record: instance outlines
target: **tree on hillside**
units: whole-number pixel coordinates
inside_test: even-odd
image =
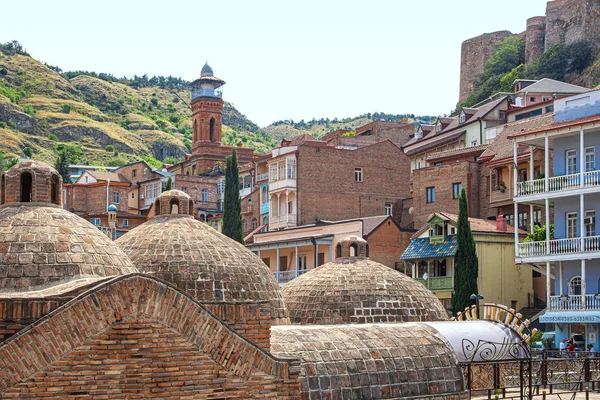
[[[455,314],[464,310],[464,308],[474,303],[469,297],[473,294],[478,294],[477,280],[478,274],[478,261],[475,242],[471,229],[468,217],[468,204],[465,189],[462,190],[459,200],[459,214],[457,224],[457,231],[456,235],[458,247],[455,257],[455,269],[454,292],[451,300],[452,312]]]
[[[239,192],[239,173],[236,150],[234,147],[232,156],[226,158],[225,181],[224,212],[222,233],[240,243],[244,244],[242,232],[241,203]]]
[[[58,153],[55,164],[55,168],[62,177],[64,183],[69,183],[71,182],[70,178],[69,169],[68,170],[69,162],[66,150]]]
[[[170,190],[172,190],[172,180],[171,176],[169,176],[166,184],[163,190],[163,192]]]

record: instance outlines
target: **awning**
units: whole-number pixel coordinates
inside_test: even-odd
[[[457,357],[459,363],[469,363],[521,359],[528,358],[530,354],[528,347],[520,336],[512,329],[498,322],[483,320],[476,321],[452,321],[424,322],[438,331],[451,345]]]
[[[593,311],[561,311],[547,312],[539,317],[539,322],[544,323],[600,323],[600,310]]]

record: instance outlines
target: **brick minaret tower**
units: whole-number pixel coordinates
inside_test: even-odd
[[[192,92],[192,125],[193,129],[192,150],[192,154],[197,154],[202,146],[206,144],[220,143],[222,139],[222,116],[224,104],[221,91],[217,89],[224,85],[226,82],[214,76],[212,68],[206,63],[201,71],[201,76],[190,84]]]

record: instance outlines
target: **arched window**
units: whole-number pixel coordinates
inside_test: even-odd
[[[194,120],[193,127],[193,142],[196,142],[198,139],[198,129],[197,120]]]
[[[370,245],[366,244],[366,257],[369,257],[369,246]]]
[[[568,285],[569,296],[579,296],[582,294],[581,291],[581,277],[579,276],[574,276],[569,280]]]
[[[154,204],[155,211],[155,215],[159,215],[161,214],[160,205],[160,201],[161,200],[157,199]]]
[[[58,175],[52,175],[51,180],[51,202],[55,204],[60,205],[60,181]]]
[[[32,175],[28,172],[23,172],[21,175],[21,202],[31,202],[32,200]]]
[[[349,256],[352,257],[356,257],[358,252],[358,249],[356,244],[351,244],[349,250]]]
[[[242,223],[243,226],[241,227],[243,228],[242,231],[245,232],[247,231],[247,221],[245,218]]]
[[[179,214],[180,212],[180,207],[179,200],[175,198],[174,198],[170,200],[169,206],[170,214]]]
[[[194,216],[194,202],[190,198],[188,206],[188,211],[189,215]]]
[[[6,177],[3,173],[0,179],[0,205],[5,203],[6,199],[5,200],[6,182]]]
[[[338,257],[342,257],[342,249],[341,244],[337,244],[336,249],[336,256]]]
[[[253,218],[251,222],[251,229],[254,230],[258,228],[258,220],[255,218]]]
[[[213,118],[212,117],[210,121],[209,138],[212,143],[214,141],[215,127],[215,119]]]
[[[427,272],[428,268],[428,262],[424,260],[423,260],[419,262],[417,270],[417,276],[414,278],[418,278],[422,279],[425,273]]]

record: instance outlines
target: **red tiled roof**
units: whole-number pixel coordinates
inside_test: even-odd
[[[504,129],[493,141],[480,157],[480,161],[493,162],[514,157],[513,156],[513,144],[511,140],[509,140],[509,136],[523,131],[550,125],[553,120],[553,113],[548,113],[540,116],[511,123],[505,125]],[[525,154],[529,152],[528,147],[519,145],[518,154]]]
[[[508,138],[510,139],[526,135],[547,132],[554,130],[576,126],[584,124],[596,122],[600,122],[600,114],[598,114],[593,116],[585,117],[573,120],[565,121],[557,123],[553,123],[549,125],[538,128],[531,129],[509,135]]]
[[[496,221],[487,220],[473,217],[469,217],[469,222],[473,233],[479,233],[483,234],[487,233],[496,234],[514,234],[514,227],[507,225],[507,230],[505,231],[497,230]],[[456,214],[445,212],[436,212],[428,216],[428,220],[432,218],[434,214],[446,221],[453,226],[456,226],[458,219],[458,215]],[[412,235],[411,239],[415,239],[429,229],[429,224],[426,224],[419,229],[416,233]],[[525,235],[529,233],[519,228],[519,235]]]
[[[107,181],[109,180],[112,182],[130,182],[121,175],[113,172],[95,171],[86,171],[86,172],[97,180]]]
[[[430,154],[426,159],[428,162],[445,159],[458,157],[468,155],[477,155],[482,153],[488,148],[488,144],[483,144],[475,146],[464,147],[442,151]]]

